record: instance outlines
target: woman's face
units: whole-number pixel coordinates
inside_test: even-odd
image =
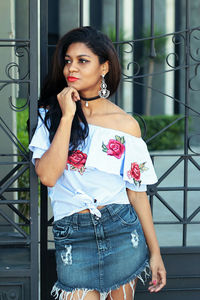
[[[81,95],[87,97],[94,96],[98,95],[98,91],[100,90],[101,79],[101,75],[107,73],[107,69],[108,63],[100,64],[98,56],[93,53],[84,43],[77,42],[70,45],[66,51],[65,60],[66,63],[63,72],[69,87],[73,87],[79,91]]]

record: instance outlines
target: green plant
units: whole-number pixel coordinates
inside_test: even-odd
[[[163,34],[162,30],[156,29],[154,31],[154,44],[156,56],[154,57],[153,58],[155,62],[162,62],[165,58],[166,56],[164,52],[166,45],[167,41],[167,37],[166,36],[162,36]],[[145,61],[147,57],[150,57],[151,39],[151,33],[150,29],[146,29],[143,33],[143,38],[145,38],[147,39],[143,41],[143,58]]]
[[[28,150],[28,146],[29,138],[28,138],[27,121],[29,116],[28,109],[27,107],[24,111],[16,112],[17,130],[17,137],[22,145]],[[18,192],[18,199],[23,200],[30,200],[30,196],[28,191],[25,191],[26,188],[29,188],[29,169],[23,173],[18,179],[18,188],[21,188],[22,190]],[[30,217],[29,216],[30,207],[29,204],[19,204],[18,208],[21,213],[26,217]],[[17,107],[22,107],[24,103],[27,100],[23,99],[17,99]],[[18,161],[22,161],[23,157],[21,156],[19,150],[18,152]],[[25,226],[23,228],[28,234],[29,232],[29,227]],[[23,222],[20,217],[20,222],[22,221]]]
[[[27,126],[27,121],[29,117],[29,111],[28,107],[21,112],[17,112],[17,119],[16,117],[17,125],[17,137],[21,143],[26,149],[28,151],[29,140],[29,136]],[[18,199],[25,200],[30,200],[30,196],[29,189],[30,185],[29,176],[29,169],[23,173],[18,179],[18,187],[22,189],[22,190],[18,192]],[[28,218],[29,218],[30,210],[30,205],[29,203],[27,204],[19,204],[19,210],[22,214]],[[26,103],[26,99],[22,99],[21,98],[17,99],[17,107],[23,107],[24,103]],[[39,199],[38,203],[40,203],[40,185],[38,185],[38,191]],[[24,230],[28,233],[29,233],[29,227],[25,226],[27,227],[23,227]],[[18,157],[18,161],[22,161],[23,157],[19,155]],[[20,152],[17,153],[20,154]],[[28,189],[27,191],[25,190]]]
[[[119,57],[121,65],[124,69],[126,67],[128,62],[125,59],[125,51],[127,51],[127,45],[126,41],[130,40],[131,39],[127,32],[120,28],[119,35],[119,40],[117,44]],[[116,41],[116,28],[113,26],[111,25],[104,29],[105,34],[106,33],[113,43],[117,42]],[[130,48],[130,46],[128,47]],[[128,50],[130,51],[130,49]]]
[[[182,147],[183,145],[184,122],[184,118],[183,118],[172,125],[150,141],[149,141],[148,145],[148,149],[151,150],[161,150],[178,149]],[[147,130],[146,135],[144,138],[146,141],[153,136],[176,120],[182,116],[180,115],[171,115],[173,116],[165,115],[157,115],[155,116],[141,116],[144,120],[145,121]],[[144,125],[139,117],[135,117],[139,123],[143,133],[144,135]]]
[[[104,31],[109,37],[112,41],[112,42],[116,42],[116,28],[114,26],[110,25],[110,26],[107,27],[109,28],[104,29]],[[123,41],[128,40],[128,36],[127,38],[125,35],[124,29],[123,31],[120,27],[119,37],[119,41]]]

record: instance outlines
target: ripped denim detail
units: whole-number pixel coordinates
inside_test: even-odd
[[[66,265],[72,265],[72,245],[65,245],[65,250],[62,250],[61,253],[61,258],[65,266]]]
[[[84,300],[89,291],[98,291],[99,290],[79,288],[81,289],[76,288],[71,291],[66,291],[61,289],[55,284],[52,289],[51,294],[55,299],[62,300],[74,300],[75,293],[76,295],[76,299],[80,300]],[[146,264],[145,268],[142,273],[132,280],[124,284],[116,288],[116,290],[120,288],[122,286],[123,290],[124,298],[123,300],[127,300],[125,287],[127,283],[129,284],[132,290],[132,299],[134,299],[136,279],[139,279],[144,284],[150,276],[150,273],[149,264]],[[106,300],[109,295],[110,299],[113,300],[112,295],[112,291],[114,290],[111,290],[107,292],[100,292],[100,300]]]
[[[137,230],[134,230],[131,234],[131,241],[134,248],[137,248],[139,243],[139,234],[138,236]]]

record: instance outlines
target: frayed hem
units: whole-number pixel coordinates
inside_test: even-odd
[[[122,285],[124,297],[124,300],[128,299],[126,297],[125,284],[129,284],[132,290],[132,299],[134,299],[136,278],[137,279],[138,279],[144,284],[150,276],[151,273],[150,270],[149,264],[146,264],[144,268],[139,275],[137,275],[130,277],[133,279],[128,279],[127,282],[123,283],[124,284],[119,284],[113,287],[108,291],[104,292],[100,292],[100,291],[96,289],[76,288],[71,291],[65,291],[65,290],[58,287],[57,288],[57,284],[54,285],[52,289],[51,294],[55,299],[62,300],[73,300],[74,294],[77,293],[78,299],[79,300],[84,300],[88,292],[92,291],[96,291],[100,293],[100,300],[106,300],[109,295],[110,299],[113,300],[112,295],[111,296],[112,291],[119,289]]]
[[[146,282],[151,275],[151,272],[149,264],[147,263],[145,267],[141,273],[142,274],[137,275],[136,278],[140,280],[143,284],[144,286]]]
[[[73,300],[73,297],[76,292],[77,292],[78,300],[84,300],[88,292],[92,291],[96,291],[98,290],[86,289],[79,289],[77,288],[71,291],[66,291],[59,288],[55,285],[54,285],[52,289],[51,294],[55,299],[62,300]],[[110,299],[113,300],[112,295],[113,294],[111,294],[113,290],[108,291],[110,292],[99,292],[100,293],[100,300],[106,300],[109,295],[110,297]],[[134,290],[135,284],[135,279],[129,282],[130,286],[132,289],[132,299],[134,299],[135,289]],[[126,296],[125,286],[127,283],[122,286],[123,289],[124,299],[125,300],[127,299]],[[80,292],[82,292],[82,294],[80,297]],[[118,289],[121,287],[117,288]],[[67,297],[70,296],[69,298]]]
[[[60,300],[73,300],[73,297],[76,292],[77,292],[78,298],[78,300],[84,300],[85,297],[89,291],[93,291],[95,290],[85,289],[75,289],[71,291],[66,291],[59,288],[55,284],[52,289],[51,294],[56,299]],[[82,291],[82,295],[80,297],[80,291]],[[68,299],[68,296],[70,296],[70,298]]]

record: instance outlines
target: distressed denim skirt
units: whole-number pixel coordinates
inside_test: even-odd
[[[78,290],[82,290],[82,294],[81,299],[84,299],[83,294],[93,290],[99,291],[102,299],[106,299],[107,295],[113,290],[118,289],[119,287],[128,283],[133,287],[135,278],[143,279],[143,274],[148,277],[149,254],[142,228],[134,208],[129,204],[111,204],[101,208],[101,219],[90,213],[76,213],[54,222],[53,227],[54,238],[55,240],[57,272],[57,281],[52,290],[52,295],[57,299],[68,299],[67,296],[72,294]]]

